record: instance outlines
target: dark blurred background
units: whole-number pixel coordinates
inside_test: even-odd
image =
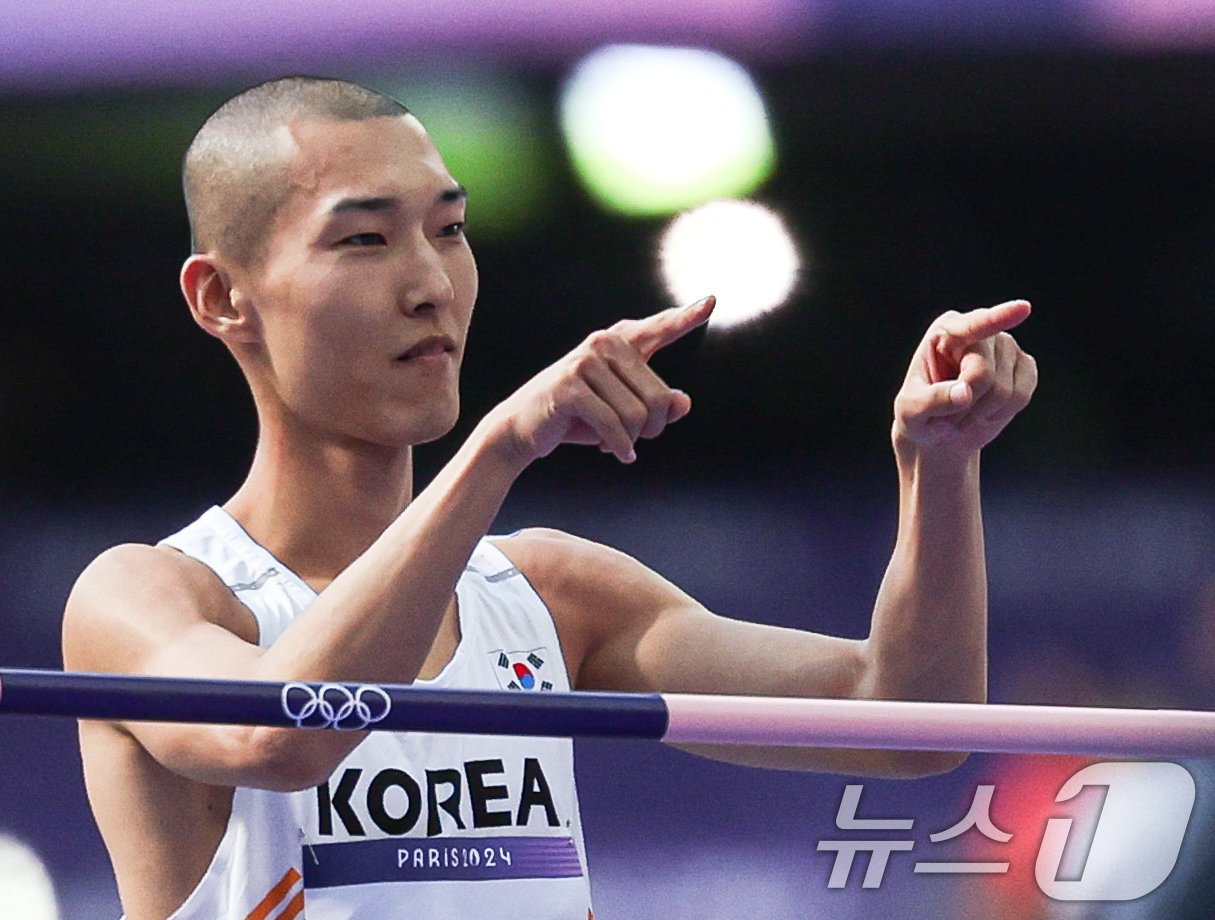
[[[255,419],[235,364],[190,322],[175,281],[189,242],[177,175],[181,153],[203,118],[236,89],[292,71],[354,77],[396,94],[426,122],[471,195],[470,231],[483,288],[465,367],[463,421],[449,437],[418,452],[424,483],[489,407],[596,327],[667,306],[656,250],[672,212],[629,216],[594,195],[574,166],[558,113],[578,61],[612,42],[711,49],[746,67],[766,110],[775,160],[747,186],[706,196],[747,197],[780,213],[803,259],[800,280],[786,306],[745,327],[699,333],[658,358],[660,372],[693,395],[696,409],[626,469],[592,451],[565,449],[524,475],[499,526],[554,525],[625,548],[725,614],[861,637],[894,536],[896,490],[888,442],[891,402],[919,336],[937,313],[1025,296],[1035,313],[1016,335],[1042,368],[1039,395],[983,458],[992,594],[992,698],[1009,702],[1210,708],[1215,679],[1214,327],[1207,316],[1215,297],[1215,4],[1178,0],[1049,0],[969,5],[950,0],[860,0],[586,4],[520,0],[466,7],[378,0],[338,12],[319,3],[53,3],[0,7],[0,667],[59,667],[58,618],[74,576],[106,545],[163,537],[236,489],[252,453]],[[880,890],[827,890],[831,859],[815,843],[829,837],[846,778],[770,774],[711,764],[653,746],[584,744],[580,775],[598,912],[603,917],[737,916],[1064,917],[1034,892],[1031,847],[1002,887],[986,879],[916,876],[895,856]],[[117,915],[112,878],[83,796],[71,725],[11,717],[0,722],[0,832],[29,844],[47,865],[65,918]],[[915,818],[918,854],[928,836],[961,818],[979,782],[1029,782],[1046,813],[1070,761],[976,756],[954,776],[910,783],[866,782],[872,815]],[[1065,916],[1215,917],[1210,895],[1195,887],[1215,806],[1211,764],[1190,763],[1200,797],[1180,868],[1161,891],[1128,905]],[[713,146],[737,131],[724,105],[699,140]]]

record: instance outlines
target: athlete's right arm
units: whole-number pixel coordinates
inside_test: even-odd
[[[669,310],[641,320],[628,320],[595,334],[491,410],[440,473],[366,551],[334,579],[267,650],[259,648],[253,618],[214,574],[200,563],[167,549],[127,545],[103,553],[80,577],[68,601],[64,626],[64,665],[72,670],[277,681],[410,682],[419,674],[471,551],[489,528],[514,480],[530,463],[564,443],[592,444],[628,463],[637,437],[654,437],[691,408],[687,395],[666,386],[646,364],[653,353],[706,321],[714,303],[710,299],[688,308]],[[147,723],[122,725],[163,767],[206,784],[288,790],[306,788],[323,780],[362,738],[359,734],[332,731]]]
[[[257,626],[251,614],[209,568],[197,561],[167,548],[130,544],[106,550],[81,574],[67,602],[63,628],[64,668],[81,671],[237,679],[266,678],[263,650],[257,646]],[[193,780],[214,785],[245,785],[284,790],[308,787],[315,758],[347,753],[358,738],[316,738],[310,745],[289,744],[288,732],[237,726],[168,724],[139,722],[114,725],[114,729],[131,735],[162,765]]]

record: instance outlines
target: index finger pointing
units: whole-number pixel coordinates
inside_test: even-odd
[[[1015,327],[1024,321],[1031,314],[1031,305],[1026,300],[1013,300],[992,307],[976,309],[938,322],[938,326],[964,346],[968,346]]]
[[[644,360],[648,360],[659,350],[671,344],[707,321],[716,303],[715,297],[710,295],[690,305],[670,308],[643,319],[631,321],[620,331],[623,338],[639,351]]]

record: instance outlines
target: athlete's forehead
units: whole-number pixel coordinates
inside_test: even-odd
[[[336,213],[357,209],[362,202],[370,209],[388,204],[405,209],[426,209],[459,189],[434,144],[413,115],[396,117],[380,117],[357,121],[302,121],[288,126],[294,149],[287,172],[288,207],[295,218],[324,219]]]

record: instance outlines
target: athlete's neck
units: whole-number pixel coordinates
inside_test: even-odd
[[[224,506],[252,537],[318,591],[357,558],[409,504],[412,498],[412,449],[408,447],[385,447],[359,442],[327,442],[263,428],[250,473],[238,491]]]

